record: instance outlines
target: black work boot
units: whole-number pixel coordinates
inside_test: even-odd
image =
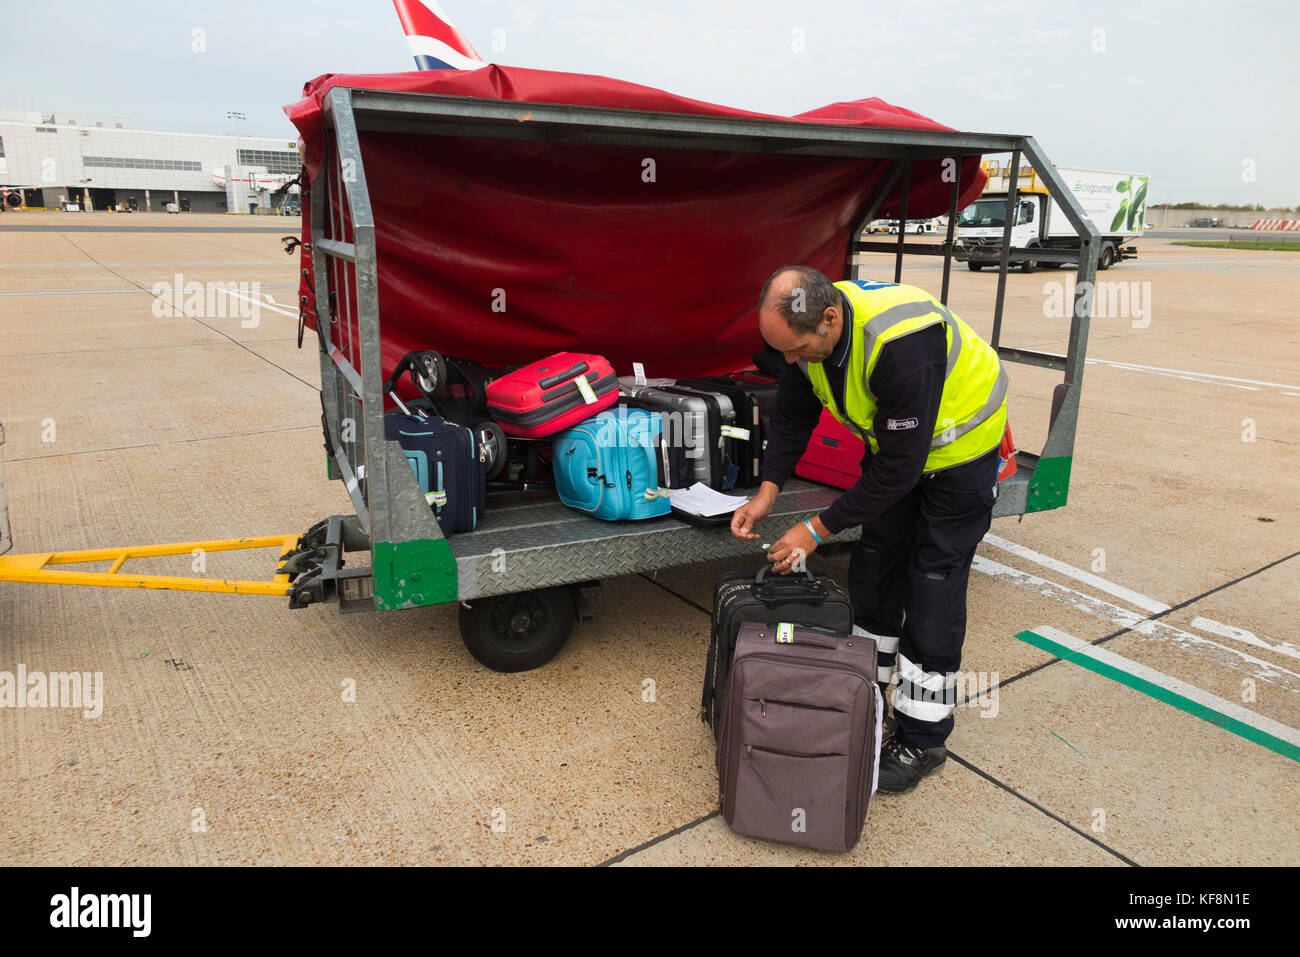
[[[946,761],[947,755],[946,748],[941,746],[927,749],[906,746],[896,736],[892,736],[883,744],[879,769],[878,790],[883,793],[901,794],[910,792],[922,778],[940,769]]]

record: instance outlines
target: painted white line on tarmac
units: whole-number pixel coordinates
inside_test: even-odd
[[[1199,379],[1223,381],[1290,390],[1300,390],[1299,386],[1206,373],[1157,367],[1134,363],[1100,359],[1089,357],[1085,362],[1105,364],[1110,366],[1138,371],[1144,371],[1175,374],[1181,376],[1193,376]]]
[[[93,290],[56,290],[4,292],[0,292],[0,296],[8,297],[79,295],[117,294],[128,293],[142,293],[146,295],[151,295],[150,290],[132,287],[128,288],[103,289]]]
[[[1198,687],[1049,626],[1041,626],[1017,637],[1075,664],[1080,665],[1147,695],[1294,759],[1300,749],[1300,731],[1210,693]],[[1055,649],[1034,638],[1046,639],[1060,648]]]
[[[209,265],[225,266],[244,265],[281,265],[296,266],[296,259],[287,258],[283,261],[271,260],[237,261],[188,261],[166,262],[115,262],[67,263],[0,264],[0,269],[69,268],[139,267]]]
[[[1151,261],[1145,260],[1133,260],[1135,267],[1139,269],[1154,266],[1166,266],[1239,264],[1245,260],[1190,261],[1168,260]],[[919,271],[942,271],[943,266],[915,267],[909,267],[905,265],[904,272]],[[857,256],[878,255],[894,259],[895,253],[878,253],[864,252]],[[1063,268],[1059,271],[1063,274],[1077,271]],[[1272,260],[1267,264],[1274,265],[1285,260]],[[957,261],[954,260],[953,272],[956,272]],[[1009,275],[1015,270],[1009,265],[1008,273]]]
[[[1203,617],[1195,617],[1189,626],[1214,634],[1265,649],[1275,653],[1300,660],[1300,647],[1288,642],[1273,642],[1249,630],[1229,625]]]
[[[1144,260],[1140,259],[1132,260],[1138,269],[1153,266],[1167,266],[1239,264],[1247,260],[1224,260],[1202,261],[1181,261],[1176,259],[1158,260]],[[1278,259],[1270,262],[1276,263]]]
[[[98,295],[109,294],[142,293],[146,295],[153,295],[150,289],[136,287],[126,288],[79,290],[49,290],[0,292],[0,297],[62,296],[67,295]],[[262,285],[261,288],[268,289],[278,289],[299,288],[298,284],[278,284],[276,285]]]
[[[1229,668],[1295,693],[1300,693],[1300,675],[1281,666],[1258,658],[1241,650],[1183,630],[1163,622],[1150,619],[1129,609],[1063,585],[977,555],[972,564],[973,569],[1030,589],[1042,595],[1094,616],[1163,642],[1167,642]]]
[[[1164,603],[1016,543],[988,533],[982,541],[1061,573],[1112,595],[1153,614],[1161,614],[1170,610],[1170,606]],[[1197,616],[1191,623],[1191,627],[1285,656],[1300,660],[1300,647],[1288,642],[1274,642],[1245,629]]]
[[[1078,568],[988,532],[984,538],[984,542],[1061,573],[1121,599],[1152,614],[1159,614],[1169,611],[1171,606]]]
[[[259,307],[296,319],[299,317],[297,312],[286,310],[270,304],[261,300],[250,297],[222,288],[217,289],[226,295],[251,303]]]

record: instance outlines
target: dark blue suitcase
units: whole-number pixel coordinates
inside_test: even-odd
[[[473,530],[484,512],[486,491],[485,472],[486,451],[480,447],[473,429],[433,416],[428,418],[398,413],[389,413],[384,416],[386,438],[399,442],[434,512],[444,535]]]

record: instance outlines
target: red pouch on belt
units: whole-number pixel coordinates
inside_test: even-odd
[[[999,459],[997,480],[1001,481],[1014,474],[1017,468],[1015,458],[1016,449],[1013,441],[1008,422],[998,451]]]

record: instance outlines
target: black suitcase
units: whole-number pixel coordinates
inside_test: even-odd
[[[444,535],[473,530],[484,513],[486,490],[485,475],[486,451],[478,440],[474,429],[436,417],[388,413],[384,417],[386,439],[399,442],[435,514]]]
[[[733,434],[732,457],[739,470],[735,486],[741,488],[753,488],[758,486],[763,452],[776,400],[777,380],[758,372],[739,372],[727,375],[702,377],[680,380],[678,386],[716,391],[729,397],[735,410],[735,430]]]
[[[826,628],[841,634],[852,633],[853,613],[849,599],[829,576],[817,575],[809,570],[799,574],[777,575],[764,566],[757,574],[746,571],[730,571],[716,581],[710,642],[700,712],[701,719],[710,725],[716,738],[719,731],[721,693],[725,685],[741,624],[748,621],[767,623],[789,622],[802,627]]]

